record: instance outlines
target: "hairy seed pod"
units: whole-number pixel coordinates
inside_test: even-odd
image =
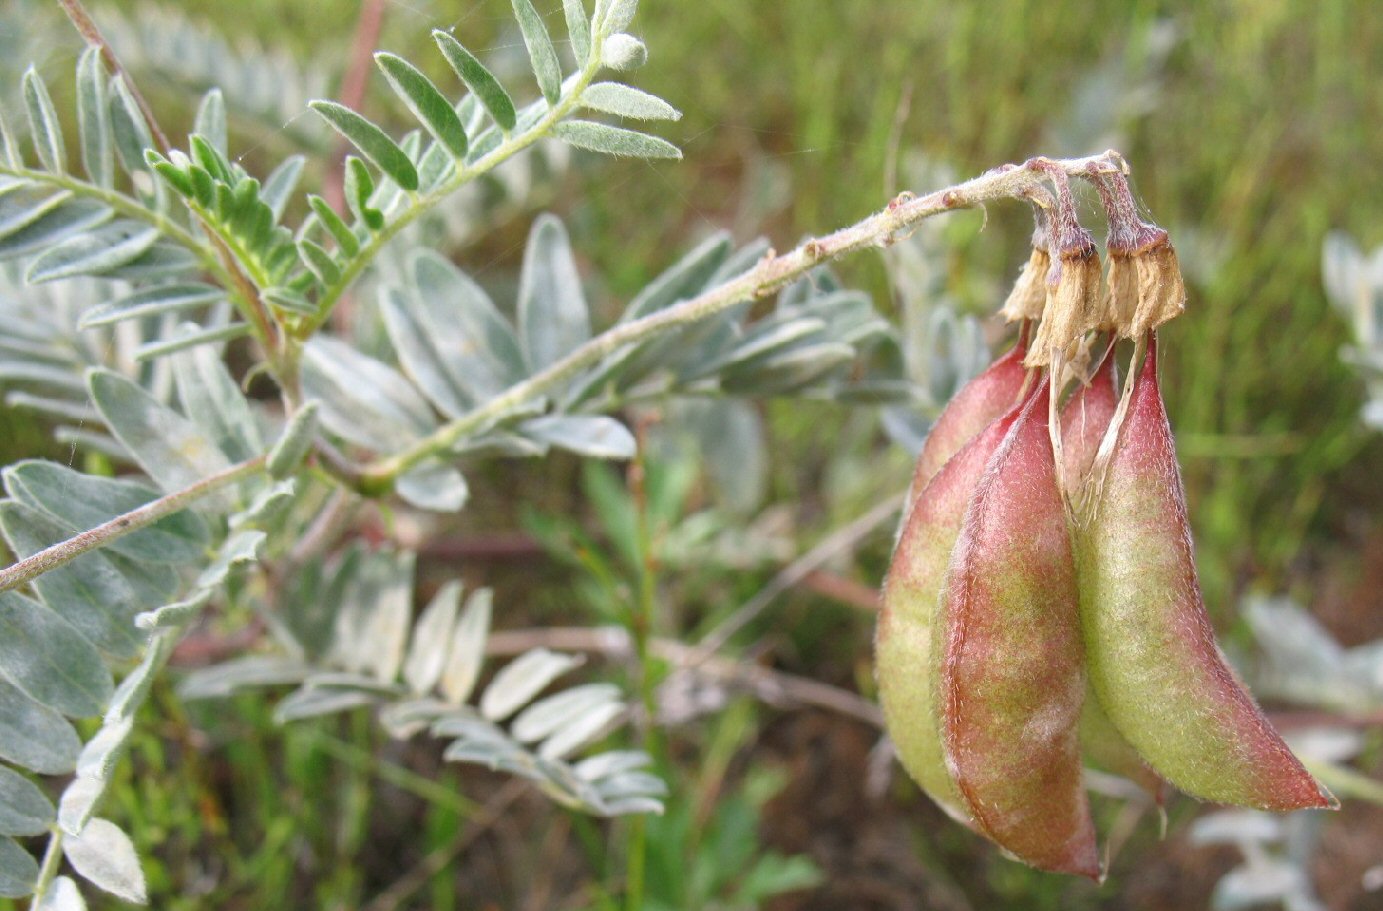
[[[1079,491],[1091,467],[1101,441],[1117,408],[1118,398],[1114,351],[1111,345],[1104,355],[1101,363],[1088,383],[1081,385],[1065,404],[1061,411],[1062,467],[1062,486],[1069,496]]]
[[[942,615],[934,630],[934,648],[945,648],[939,683],[943,745],[947,767],[977,827],[1016,858],[1041,869],[1100,878],[1100,866],[1094,829],[1082,781],[1079,723],[1085,690],[1074,562],[1047,419],[1050,387],[1040,382],[989,463],[966,513],[949,568]]]
[[[1196,574],[1184,494],[1171,433],[1158,386],[1154,338],[1137,381],[1097,499],[1077,532],[1082,621],[1088,670],[1094,690],[1109,718],[1152,768],[1176,788],[1201,799],[1277,811],[1334,806],[1334,800],[1300,764],[1229,667],[1215,641]]]
[[[1149,794],[1159,806],[1164,805],[1169,787],[1142,759],[1138,753],[1119,732],[1102,708],[1095,693],[1088,687],[1080,721],[1080,738],[1082,753],[1088,763],[1099,769],[1128,779]]]
[[[884,586],[876,636],[876,672],[881,706],[901,763],[923,790],[951,816],[969,825],[969,816],[945,767],[938,724],[939,715],[934,686],[938,657],[934,657],[932,628],[936,624],[948,565],[967,505],[989,461],[1018,415],[1017,407],[993,422],[952,457],[926,485],[904,524]]]
[[[989,424],[1011,410],[1016,403],[1024,385],[1026,371],[1022,364],[1029,327],[1025,324],[1013,348],[966,384],[948,403],[929,432],[918,458],[909,490],[904,517],[927,484],[947,461]]]

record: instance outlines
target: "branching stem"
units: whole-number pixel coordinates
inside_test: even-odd
[[[262,470],[266,457],[260,456],[237,464],[187,487],[150,502],[132,511],[116,517],[101,525],[51,546],[0,571],[0,591],[8,591],[23,585],[40,575],[67,563],[78,557],[183,509],[200,499]]]
[[[624,347],[675,327],[695,323],[742,302],[766,296],[787,285],[820,264],[866,248],[888,246],[926,218],[1004,198],[1029,198],[1043,187],[1053,169],[1072,176],[1087,177],[1092,174],[1124,171],[1123,157],[1111,150],[1096,156],[1061,160],[1035,159],[1022,166],[1004,166],[957,185],[920,197],[905,193],[892,200],[885,209],[849,227],[823,237],[811,239],[783,255],[768,254],[746,273],[698,296],[648,316],[616,326],[576,349],[565,357],[400,452],[364,468],[366,487],[386,491],[398,476],[432,456],[446,452],[462,440],[524,404],[562,385],[582,370]]]

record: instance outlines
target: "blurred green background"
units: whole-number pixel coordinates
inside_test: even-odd
[[[1338,356],[1349,329],[1326,302],[1319,265],[1325,232],[1343,229],[1369,250],[1383,241],[1383,14],[1371,0],[1247,0],[1192,3],[989,0],[782,0],[767,2],[644,0],[634,30],[650,47],[650,62],[632,81],[680,106],[685,118],[660,133],[684,147],[684,163],[580,162],[546,202],[567,219],[584,266],[601,280],[606,317],[702,233],[729,226],[741,241],[766,233],[779,248],[864,217],[912,182],[921,161],[963,178],[1008,161],[1119,148],[1131,163],[1139,201],[1172,235],[1186,267],[1191,299],[1185,317],[1165,330],[1165,388],[1186,476],[1206,599],[1229,640],[1242,639],[1234,607],[1245,591],[1287,592],[1309,606],[1345,645],[1383,637],[1383,442],[1358,424],[1364,386]],[[381,747],[370,725],[275,730],[257,701],[182,710],[169,695],[142,740],[117,807],[156,858],[150,883],[158,908],[358,907],[392,878],[388,863],[448,850],[496,781],[441,766],[423,750]],[[820,885],[773,900],[784,908],[1200,908],[1234,853],[1158,841],[1146,819],[1102,888],[1043,877],[998,859],[936,813],[905,781],[895,781],[890,800],[861,820],[857,802],[873,739],[859,725],[741,705],[675,741],[673,785],[743,818],[775,851],[811,857]],[[907,459],[869,421],[830,405],[769,405],[770,500],[789,505],[801,549],[907,480]],[[477,834],[398,908],[585,907],[585,896],[536,892],[534,870],[563,883],[608,875],[600,827],[520,798],[504,822]],[[335,92],[359,22],[362,4],[345,0],[194,0],[166,8],[206,23],[234,46],[284,48]],[[812,592],[796,592],[768,620],[780,667],[869,692],[870,617]],[[1019,206],[994,206],[986,218],[961,214],[947,230],[946,289],[969,313],[992,313],[1024,258],[1030,220]],[[446,27],[491,59],[512,59],[518,40],[506,2],[384,2],[379,46],[435,67],[428,31]],[[1383,907],[1383,897],[1357,886],[1359,871],[1377,862],[1383,823],[1373,809],[1348,807],[1318,871],[1331,909]],[[7,97],[25,60],[36,56],[58,92],[69,91],[72,41],[46,6],[16,0],[0,20]],[[504,565],[480,570],[531,623],[591,622],[552,607],[571,580],[556,568],[533,580]],[[475,242],[460,257],[465,268],[489,276],[514,268],[528,221],[520,217]],[[585,500],[574,464],[523,473],[539,512],[581,512]],[[233,141],[249,165],[272,160],[296,121],[245,123]],[[140,82],[178,134],[196,100],[167,73],[149,72]],[[895,310],[881,258],[867,253],[838,266],[846,282],[871,290],[884,313]],[[838,574],[856,584],[875,585],[887,561],[887,540],[877,540]],[[27,418],[1,413],[7,461],[41,448]],[[766,574],[729,583],[680,581],[676,590],[742,600],[766,580]],[[519,528],[519,504],[480,493],[480,515],[498,532]],[[93,4],[93,13],[154,22],[165,8],[140,3]],[[372,74],[363,108],[402,127],[381,79]],[[745,768],[774,769],[781,781],[755,791]],[[560,3],[538,3],[560,34]],[[706,773],[707,755],[728,757],[717,775]],[[1194,811],[1184,799],[1172,809],[1175,821]]]

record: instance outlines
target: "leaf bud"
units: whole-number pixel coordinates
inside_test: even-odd
[[[625,71],[640,68],[647,60],[647,49],[642,41],[626,33],[615,33],[606,38],[602,46],[601,61],[604,66],[617,71]]]

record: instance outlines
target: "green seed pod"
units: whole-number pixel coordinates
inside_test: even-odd
[[[932,629],[937,619],[948,564],[968,503],[992,455],[1018,415],[1015,408],[991,424],[953,456],[927,484],[908,515],[893,556],[883,592],[876,637],[876,672],[881,706],[901,763],[923,790],[951,816],[969,826],[969,817],[944,765],[939,729],[939,713],[934,686],[940,654],[934,660]]]
[[[1117,409],[1118,393],[1114,353],[1112,344],[1092,377],[1073,394],[1062,409],[1063,487],[1073,497],[1081,491],[1106,431]],[[1136,750],[1122,737],[1104,712],[1093,692],[1088,687],[1080,723],[1080,741],[1087,764],[1132,781],[1152,796],[1159,806],[1164,803],[1168,788],[1165,782],[1143,762]]]
[[[1080,741],[1083,755],[1087,763],[1103,771],[1118,775],[1133,782],[1153,797],[1159,807],[1165,803],[1168,786],[1142,759],[1136,750],[1124,739],[1102,708],[1095,694],[1088,689],[1082,711],[1080,722]]]
[[[1025,355],[1028,329],[1026,323],[1013,349],[993,362],[987,369],[971,380],[951,399],[929,432],[918,459],[909,492],[905,515],[927,484],[948,460],[988,425],[1012,409],[1019,398],[1027,374],[1022,362]]]
[[[1082,782],[1079,723],[1085,691],[1075,569],[1048,423],[1049,384],[1044,383],[1031,395],[987,468],[968,507],[950,564],[941,618],[934,628],[933,649],[944,649],[939,686],[942,734],[947,767],[978,829],[1017,858],[1040,869],[1101,878],[1094,828]]]
[[[1086,645],[1087,666],[1094,690],[1109,718],[1152,768],[1175,787],[1200,799],[1277,811],[1334,806],[1336,802],[1299,763],[1229,667],[1216,644],[1197,579],[1183,489],[1172,438],[1156,377],[1156,342],[1152,340],[1093,510],[1077,531],[1082,621]]]

